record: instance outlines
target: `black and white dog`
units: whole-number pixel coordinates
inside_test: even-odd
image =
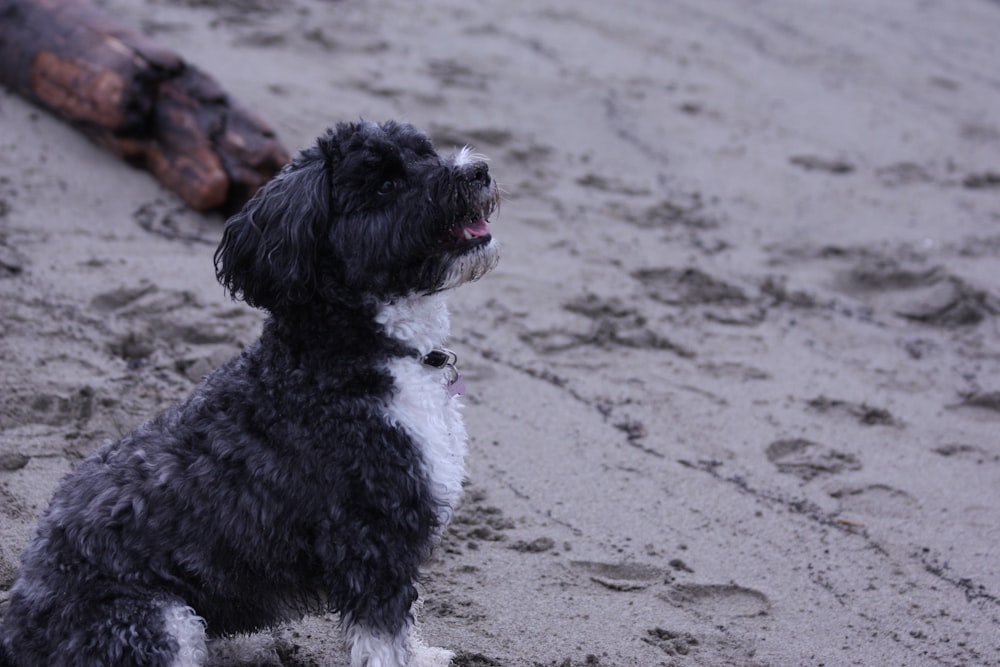
[[[339,611],[354,667],[395,667],[448,663],[448,652],[418,646],[410,638],[418,572],[455,509],[463,483],[466,436],[455,392],[454,356],[441,348],[450,330],[444,292],[484,275],[496,265],[499,253],[486,222],[498,205],[498,190],[484,162],[465,149],[448,158],[439,156],[426,136],[407,124],[361,122],[337,126],[300,154],[228,222],[215,257],[218,278],[232,295],[269,312],[260,340],[202,381],[191,397],[87,458],[61,483],[26,552],[0,631],[0,661],[18,667],[196,666],[207,661],[207,637],[249,633],[312,612]]]

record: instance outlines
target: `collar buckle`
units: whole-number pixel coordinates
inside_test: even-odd
[[[419,358],[420,362],[427,366],[445,371],[445,390],[450,398],[464,393],[465,389],[464,381],[457,369],[457,355],[452,351],[446,348],[436,348]]]
[[[450,367],[454,368],[457,362],[457,355],[451,350],[444,348],[437,348],[420,357],[420,361],[425,365],[440,369],[451,366]]]

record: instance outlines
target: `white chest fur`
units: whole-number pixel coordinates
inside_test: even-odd
[[[444,370],[425,365],[417,357],[393,359],[387,367],[394,380],[394,392],[387,406],[386,417],[390,422],[402,428],[420,448],[432,492],[440,505],[439,518],[443,527],[449,520],[460,496],[465,475],[466,433],[460,410],[459,398],[448,394]],[[447,307],[443,295],[409,297],[383,306],[376,317],[388,335],[414,348],[423,354],[444,344],[450,329]]]

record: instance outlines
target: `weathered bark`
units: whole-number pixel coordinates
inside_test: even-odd
[[[266,122],[237,103],[208,75],[140,33],[125,26],[84,0],[0,0],[0,84],[68,121],[98,143],[133,163],[147,168],[195,210],[236,210],[288,160],[288,155]]]

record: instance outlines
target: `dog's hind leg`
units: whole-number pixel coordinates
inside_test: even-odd
[[[122,667],[201,667],[207,658],[205,622],[193,610],[178,600],[153,597],[119,597],[99,606],[91,618],[90,629],[78,628],[77,632],[89,632],[81,654],[86,658],[79,664],[94,665],[118,665]]]
[[[119,597],[103,606],[106,613],[105,619],[95,618],[85,652],[90,662],[84,664],[120,665],[125,667],[201,667],[208,658],[205,621],[197,615],[192,608],[175,599],[140,597],[133,598]]]
[[[98,585],[82,584],[81,599],[62,599],[58,605],[32,605],[25,595],[15,595],[7,614],[17,614],[16,618],[5,619],[5,637],[8,661],[19,667],[182,667],[202,667],[207,656],[204,621],[190,608],[174,599],[142,595],[103,597]]]
[[[206,661],[207,655],[205,621],[197,615],[191,607],[179,603],[165,604],[164,611],[165,628],[172,645],[176,643],[176,651],[168,667],[200,667]]]

